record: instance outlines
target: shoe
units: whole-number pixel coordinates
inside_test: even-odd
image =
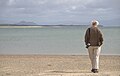
[[[92,69],[91,72],[94,72],[95,69]]]
[[[91,72],[96,73],[98,73],[98,69],[92,69]]]
[[[95,69],[93,73],[98,73],[98,69]]]

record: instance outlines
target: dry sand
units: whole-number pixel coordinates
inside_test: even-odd
[[[105,55],[100,56],[100,68],[99,73],[91,73],[91,66],[90,61],[87,55],[58,55],[60,56],[54,55],[22,55],[0,55],[0,76],[120,76],[120,57],[118,54],[117,56],[111,55]]]

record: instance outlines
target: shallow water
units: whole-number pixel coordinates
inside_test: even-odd
[[[65,27],[47,28],[0,28],[0,54],[56,54],[61,55],[59,54],[69,55],[78,54],[76,55],[88,54],[84,44],[84,38],[85,30],[88,28],[84,27],[72,27],[68,26],[70,27]],[[120,55],[120,38],[119,31],[120,33],[120,28],[112,27],[102,27],[101,30],[103,32],[104,36],[104,42],[102,50],[102,54],[111,54]]]

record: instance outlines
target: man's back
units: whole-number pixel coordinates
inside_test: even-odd
[[[85,36],[85,40],[86,44],[90,43],[91,46],[100,46],[102,44],[103,40],[102,34],[98,28],[96,27],[91,27],[87,29]]]

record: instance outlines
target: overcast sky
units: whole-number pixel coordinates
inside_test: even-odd
[[[34,22],[38,24],[90,24],[91,20],[96,19],[101,23],[99,24],[106,25],[119,25],[120,27],[120,0],[0,0],[0,23],[17,23],[21,21],[25,21]]]

